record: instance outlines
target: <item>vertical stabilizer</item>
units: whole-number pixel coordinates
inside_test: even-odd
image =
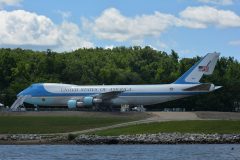
[[[209,75],[213,73],[215,66],[219,57],[220,53],[209,53],[205,56],[198,62],[193,66],[179,78],[173,83],[178,84],[195,83],[199,83],[199,82],[203,75]]]

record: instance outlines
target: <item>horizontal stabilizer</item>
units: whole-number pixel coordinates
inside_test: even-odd
[[[215,90],[222,88],[222,86],[215,86],[214,89]]]
[[[184,89],[184,91],[210,91],[211,87],[211,84],[202,84],[192,87]]]
[[[213,91],[221,88],[223,86],[214,86],[214,84],[211,84],[207,83],[205,84],[200,84],[196,86],[190,87],[183,90],[186,91],[206,91],[204,92]]]

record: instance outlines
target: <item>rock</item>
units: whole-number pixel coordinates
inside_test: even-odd
[[[188,144],[197,143],[240,143],[240,135],[226,134],[223,135],[219,134],[191,134],[185,133],[187,134],[175,133],[160,133],[156,134],[144,134],[130,135],[110,136],[85,135],[80,135],[74,139],[74,142],[78,144],[173,144],[184,143]]]
[[[240,134],[196,134],[184,133],[186,134],[178,133],[159,133],[157,134],[141,134],[131,135],[109,136],[86,135],[80,135],[70,141],[67,136],[59,135],[44,136],[35,134],[24,134],[2,135],[0,137],[0,143],[4,144],[7,143],[11,144],[24,142],[25,143],[34,143],[57,144],[65,144],[69,143],[82,144],[177,144],[181,143],[186,144],[193,144],[197,143],[200,144],[227,143],[233,143],[240,144]]]

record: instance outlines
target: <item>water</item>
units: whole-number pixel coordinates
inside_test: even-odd
[[[240,160],[240,145],[226,144],[219,145],[0,145],[0,160],[31,160],[35,159],[42,160],[82,160],[127,160],[129,159],[134,160],[155,160],[159,159],[168,160],[182,160],[186,159],[195,160],[225,160]]]

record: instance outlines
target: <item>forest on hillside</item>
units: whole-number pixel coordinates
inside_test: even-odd
[[[24,50],[19,48],[15,49],[4,48],[0,49],[0,102],[10,106],[16,98],[16,94],[33,83],[49,82],[60,83],[67,83],[80,85],[124,84],[152,84],[169,83],[173,82],[193,65],[197,61],[202,57],[184,58],[180,60],[177,53],[173,50],[169,54],[163,51],[157,51],[148,46],[143,48],[136,46],[134,47],[118,47],[111,49],[96,48],[84,49],[79,49],[71,52],[57,53],[50,50],[44,51],[40,51]],[[189,110],[202,110],[225,111],[234,111],[240,104],[240,63],[232,57],[221,57],[217,63],[214,73],[210,76],[204,76],[200,82],[210,82],[224,87],[217,91],[204,95],[196,96],[152,106],[150,108],[173,107],[183,107]]]

